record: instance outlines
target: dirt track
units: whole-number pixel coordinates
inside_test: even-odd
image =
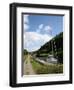
[[[26,56],[26,60],[24,60],[24,62],[23,69],[24,67],[23,71],[24,69],[24,75],[35,75],[35,73],[32,67],[31,62],[31,56],[29,54]]]

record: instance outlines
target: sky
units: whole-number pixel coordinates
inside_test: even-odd
[[[40,47],[49,41],[55,36],[59,34],[61,32],[63,32],[63,16],[53,15],[39,15],[29,14],[31,15],[27,14],[23,14],[23,33],[24,31],[23,35],[23,38],[24,42],[23,40],[24,44],[23,42],[24,49],[25,49],[29,52],[38,51],[36,50],[40,49]]]

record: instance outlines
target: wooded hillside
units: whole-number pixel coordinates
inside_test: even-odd
[[[51,40],[41,47],[38,51],[34,52],[35,55],[36,53],[36,57],[48,57],[49,54],[52,54],[52,47],[53,49],[53,56],[58,59],[58,63],[63,63],[63,32],[62,32],[58,35],[57,35]]]

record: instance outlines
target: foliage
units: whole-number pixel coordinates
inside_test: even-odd
[[[28,51],[24,49],[23,53],[24,51],[24,55],[27,55],[28,53]]]

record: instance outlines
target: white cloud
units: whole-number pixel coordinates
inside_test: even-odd
[[[24,24],[24,32],[28,30],[29,29],[29,25],[28,24]]]
[[[51,29],[51,27],[49,25],[45,26],[42,24],[40,24],[35,32],[30,32],[26,31],[28,30],[30,25],[29,24],[29,15],[24,15],[24,33],[25,31],[24,36],[24,49],[26,49],[30,52],[38,50],[38,49],[52,38],[52,36],[48,35],[48,31],[52,30]]]
[[[29,21],[28,16],[30,15],[25,15],[23,16],[24,18],[24,23],[27,23],[28,25]]]
[[[27,49],[29,52],[38,50],[38,49],[52,38],[52,37],[45,34],[43,35],[36,32],[26,32],[24,35],[24,49]]]
[[[40,24],[39,27],[39,29],[42,29],[43,28],[43,24]]]
[[[48,25],[44,27],[44,30],[47,31],[51,31],[51,27]]]
[[[41,24],[37,27],[39,28],[35,31],[38,33],[45,34],[51,34],[52,29],[50,25],[43,26],[45,25]]]
[[[27,31],[29,28],[29,17],[28,19],[29,15],[25,15],[23,16],[24,18],[23,17],[24,21],[23,19],[24,27],[24,31]]]
[[[38,33],[40,33],[43,28],[43,24],[41,24],[37,27],[39,28],[35,31]]]

